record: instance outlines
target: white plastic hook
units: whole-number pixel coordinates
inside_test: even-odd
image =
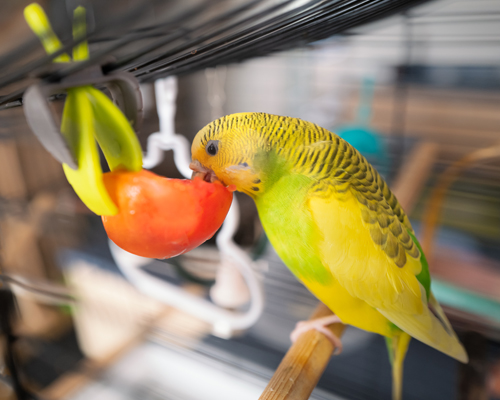
[[[124,274],[134,285],[147,294],[165,303],[173,306],[212,324],[214,334],[226,338],[231,337],[234,331],[247,329],[255,323],[261,315],[264,304],[263,288],[257,271],[259,268],[240,247],[234,243],[233,238],[239,224],[239,209],[237,200],[234,196],[232,204],[225,221],[216,239],[216,243],[221,255],[221,268],[234,268],[238,270],[246,285],[241,289],[248,290],[250,299],[250,306],[247,312],[230,311],[198,296],[193,295],[174,285],[154,277],[139,268],[151,262],[148,258],[139,257],[125,251],[109,241],[111,252],[116,263]],[[180,173],[187,178],[191,177],[189,142],[184,136],[175,133],[174,119],[176,107],[175,103],[177,94],[177,78],[173,76],[157,80],[155,84],[156,100],[160,126],[160,131],[151,135],[148,140],[147,152],[143,159],[143,167],[149,169],[159,164],[163,158],[163,152],[167,150],[173,150],[175,163]]]
[[[177,77],[173,76],[155,81],[155,89],[157,109],[159,120],[160,131],[151,135],[148,138],[147,152],[143,159],[143,167],[149,169],[159,164],[163,159],[163,152],[167,150],[173,150],[175,164],[181,174],[186,178],[190,178],[192,173],[189,167],[190,161],[190,145],[187,139],[181,135],[175,134],[174,122],[176,109],[177,83]]]

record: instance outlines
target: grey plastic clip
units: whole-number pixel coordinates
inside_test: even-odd
[[[23,98],[25,116],[31,129],[43,145],[59,162],[64,163],[74,169],[79,168],[76,159],[60,130],[60,121],[57,121],[49,105],[48,97],[62,93],[67,89],[74,87],[89,85],[99,85],[106,86],[111,94],[113,101],[124,113],[126,117],[137,132],[142,120],[143,105],[142,98],[138,81],[130,74],[126,72],[119,72],[103,75],[100,66],[93,66],[74,74],[55,84],[41,83],[34,84],[27,89]]]

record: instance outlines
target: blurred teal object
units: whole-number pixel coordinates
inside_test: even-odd
[[[379,173],[386,179],[390,169],[391,161],[384,138],[376,131],[370,128],[369,124],[371,115],[371,106],[373,98],[374,86],[374,80],[370,78],[365,78],[362,83],[360,104],[355,121],[353,123],[338,127],[332,130],[357,149],[371,164],[375,166]]]
[[[459,288],[451,284],[435,279],[433,279],[431,288],[438,302],[444,305],[495,321],[500,323],[500,303],[496,301],[467,290]]]

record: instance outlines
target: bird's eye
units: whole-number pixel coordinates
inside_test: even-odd
[[[206,150],[209,155],[214,156],[217,154],[219,146],[219,141],[217,140],[211,140],[207,143],[206,148]]]

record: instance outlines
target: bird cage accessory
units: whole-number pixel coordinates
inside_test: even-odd
[[[142,167],[142,154],[140,145],[131,124],[137,129],[142,118],[142,101],[138,83],[132,75],[122,72],[103,76],[100,66],[91,66],[65,78],[57,83],[37,83],[28,88],[23,99],[26,118],[32,130],[49,152],[62,163],[65,175],[82,201],[95,213],[101,215],[114,215],[119,211],[108,193],[103,183],[98,150],[95,141],[99,143],[111,170],[125,169],[131,171],[140,171]],[[51,54],[62,48],[62,44],[54,33],[42,8],[38,4],[34,3],[25,8],[25,17],[32,30],[40,39],[47,53]],[[56,71],[63,63],[82,62],[90,56],[85,39],[86,31],[86,10],[82,7],[77,7],[74,11],[73,36],[77,44],[73,49],[73,62],[67,53],[63,53],[54,59]],[[47,98],[65,92],[66,96],[60,130],[53,116]],[[93,86],[98,85],[107,87],[116,102],[123,108],[124,113],[102,92]]]
[[[253,262],[247,254],[232,239],[239,225],[239,209],[237,199],[233,198],[232,204],[225,221],[216,238],[216,244],[221,256],[215,284],[211,288],[211,295],[213,302],[190,293],[175,285],[154,277],[140,268],[150,263],[150,259],[137,256],[127,252],[109,240],[110,249],[116,263],[127,278],[142,291],[155,298],[211,324],[215,335],[226,338],[233,336],[235,332],[248,329],[261,317],[264,305],[264,296],[261,280],[258,271],[262,269],[258,262]],[[175,133],[174,121],[177,92],[177,78],[172,76],[155,81],[156,101],[160,131],[149,136],[147,150],[143,162],[144,168],[152,168],[161,162],[165,151],[172,150],[176,166],[180,173],[188,179],[192,173],[189,167],[191,159],[189,152],[189,143],[185,137]],[[238,299],[230,298],[233,302],[230,308],[237,308],[230,311],[224,301],[228,292],[239,292]],[[236,309],[246,303],[249,298],[250,304],[246,311],[242,312]]]
[[[116,214],[118,210],[104,187],[95,138],[98,142],[112,171],[122,169],[138,172],[142,167],[151,168],[161,162],[164,150],[173,150],[176,164],[180,172],[186,177],[190,177],[189,143],[185,137],[175,134],[173,122],[177,88],[175,78],[157,81],[156,86],[158,113],[160,118],[160,132],[151,135],[148,141],[148,151],[143,161],[139,142],[130,123],[137,129],[142,118],[142,100],[138,83],[132,75],[124,72],[116,72],[104,75],[100,66],[90,66],[69,75],[57,83],[38,83],[28,88],[23,99],[27,121],[37,136],[51,154],[62,163],[66,176],[80,198],[95,214],[106,215]],[[248,328],[256,322],[263,310],[263,293],[256,267],[247,254],[231,240],[239,224],[238,203],[234,200],[226,221],[217,238],[217,245],[221,254],[221,267],[233,272],[233,279],[218,279],[219,291],[222,282],[229,283],[238,281],[241,293],[248,293],[243,302],[251,298],[250,307],[246,312],[230,311],[211,302],[192,295],[181,289],[153,277],[139,268],[150,260],[132,255],[110,242],[111,251],[117,264],[130,281],[150,295],[211,323],[219,336],[230,337],[234,331]],[[54,33],[42,8],[35,3],[25,8],[25,17],[32,30],[38,35],[47,52],[51,54],[61,50],[62,44]],[[85,9],[79,7],[74,10],[73,39],[76,44],[73,50],[73,61],[65,52],[56,57],[53,69],[57,70],[65,62],[84,62],[90,54],[85,39]],[[50,109],[47,98],[63,92],[67,93],[60,131]],[[92,85],[106,86],[116,103],[122,107],[124,113],[103,93]]]

